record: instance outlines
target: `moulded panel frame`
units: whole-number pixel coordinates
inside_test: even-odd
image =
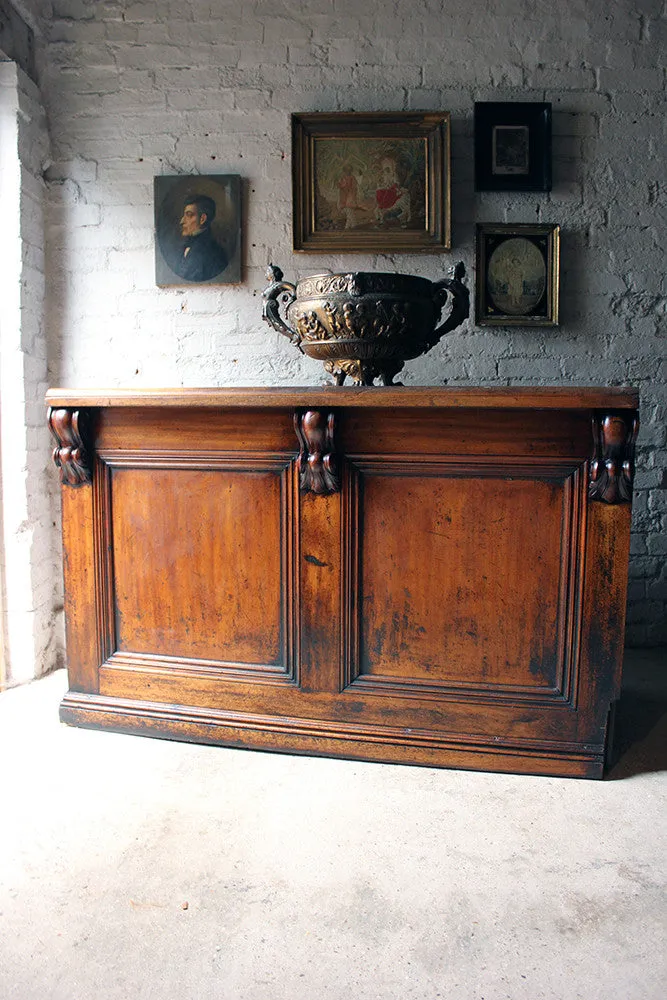
[[[526,704],[564,706],[576,710],[577,702],[586,530],[585,464],[566,459],[559,461],[530,458],[507,461],[501,465],[494,458],[470,457],[465,460],[413,461],[367,457],[347,461],[343,497],[342,561],[344,568],[342,601],[343,645],[344,654],[341,664],[341,693],[399,697],[411,697],[428,701],[473,700],[498,704]],[[557,623],[557,684],[553,687],[532,687],[447,680],[429,683],[422,680],[362,673],[360,656],[363,606],[361,588],[363,549],[363,481],[367,475],[458,479],[507,478],[563,483]]]
[[[294,456],[221,454],[217,452],[185,452],[174,450],[131,451],[104,449],[98,452],[95,463],[93,516],[95,544],[94,549],[96,612],[99,668],[108,687],[113,671],[132,671],[139,675],[160,674],[211,677],[218,681],[299,685],[298,631],[299,583],[297,570],[299,546],[298,517],[293,516],[294,503],[299,494],[295,487]],[[113,529],[113,471],[121,469],[161,469],[170,471],[269,472],[279,476],[281,549],[280,558],[280,600],[281,668],[272,664],[248,666],[243,661],[166,655],[157,650],[153,653],[118,650],[117,606],[115,592]]]

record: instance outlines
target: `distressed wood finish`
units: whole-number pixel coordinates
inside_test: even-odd
[[[59,412],[57,461],[76,444],[74,420],[88,422],[87,447],[92,480],[62,476],[69,690],[60,709],[63,720],[79,725],[237,746],[420,764],[599,778],[603,771],[610,713],[620,685],[637,395],[632,389],[338,389],[121,392],[49,392],[48,402]]]

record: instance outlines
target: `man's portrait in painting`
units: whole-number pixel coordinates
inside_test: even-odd
[[[218,284],[240,282],[240,179],[238,175],[210,175],[194,177],[155,177],[156,283],[161,286],[191,284]]]

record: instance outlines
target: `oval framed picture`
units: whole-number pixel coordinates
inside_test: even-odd
[[[476,244],[476,321],[477,325],[534,326],[557,326],[559,307],[559,245],[560,227],[555,224],[478,224]]]

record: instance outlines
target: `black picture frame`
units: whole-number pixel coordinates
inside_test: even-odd
[[[208,175],[162,175],[154,178],[154,207],[156,284],[160,287],[174,287],[230,284],[241,282],[241,175]],[[183,225],[188,204],[201,223],[190,237]],[[207,219],[205,209],[209,204],[211,219]]]
[[[475,324],[481,326],[501,326],[554,327],[559,325],[559,292],[560,228],[558,224],[491,224],[481,223],[476,226],[476,273]]]
[[[547,102],[475,102],[474,112],[475,191],[550,191],[552,186],[552,105]]]

